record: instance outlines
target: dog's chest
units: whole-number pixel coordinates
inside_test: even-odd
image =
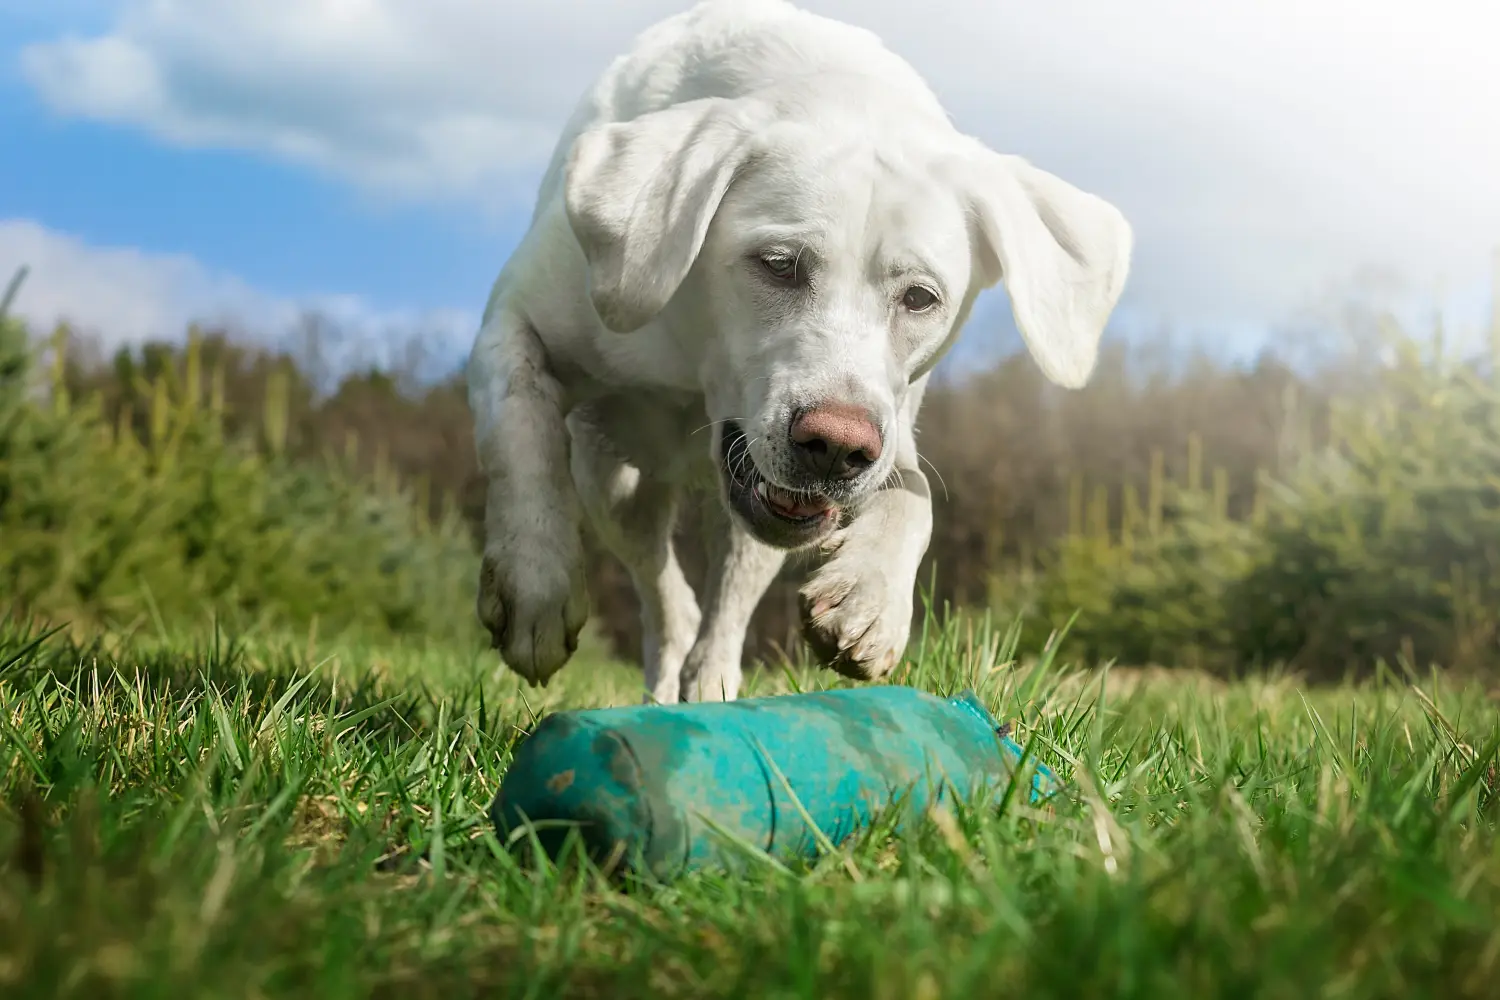
[[[587,425],[589,437],[639,469],[661,479],[684,483],[712,477],[711,428],[702,397],[696,394],[659,390],[638,390],[633,392],[602,395],[579,404],[569,419]],[[575,433],[575,446],[582,444]]]

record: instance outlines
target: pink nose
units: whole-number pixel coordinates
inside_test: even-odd
[[[856,478],[880,458],[882,450],[882,438],[878,427],[868,410],[849,404],[828,403],[798,412],[791,423],[790,436],[797,457],[806,472],[821,479],[846,480]]]

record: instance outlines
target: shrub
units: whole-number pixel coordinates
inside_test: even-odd
[[[1378,374],[1372,389],[1334,402],[1328,443],[1308,450],[1279,476],[1263,476],[1253,515],[1231,520],[1219,502],[1194,486],[1166,487],[1167,506],[1148,520],[1126,518],[1120,531],[1073,532],[1054,547],[1033,584],[1006,592],[1009,606],[1031,611],[1055,628],[1078,612],[1072,635],[1089,655],[1134,663],[1205,666],[1227,671],[1278,663],[1327,680],[1370,670],[1379,661],[1478,669],[1496,665],[1500,593],[1500,391],[1478,366],[1423,352],[1413,338],[1397,335],[1393,362]]]
[[[1028,588],[1011,590],[1006,613],[1039,614],[1050,627],[1059,628],[1073,618],[1068,639],[1074,651],[1092,660],[1223,668],[1235,638],[1226,592],[1245,576],[1253,561],[1259,539],[1250,523],[1230,519],[1206,492],[1162,483],[1156,515],[1148,519],[1127,518],[1116,537],[1097,525],[1092,532],[1068,534],[1042,557],[1041,569]]]
[[[1495,663],[1500,579],[1500,392],[1475,366],[1455,363],[1438,354],[1422,357],[1413,341],[1403,340],[1397,362],[1385,371],[1376,394],[1343,401],[1335,410],[1334,443],[1300,463],[1272,492],[1259,560],[1230,593],[1242,654],[1262,660],[1286,661],[1314,673],[1336,673],[1381,659],[1407,658],[1420,668],[1433,661],[1460,668],[1477,668]]]
[[[478,565],[468,532],[456,512],[432,520],[395,483],[361,480],[334,462],[291,461],[278,451],[277,407],[267,406],[261,442],[226,435],[221,379],[203,378],[195,348],[189,347],[186,379],[162,373],[151,383],[143,432],[128,415],[109,421],[98,399],[73,399],[57,377],[49,386],[35,378],[35,355],[18,323],[0,323],[0,595],[13,608],[48,618],[120,625],[222,616],[239,621],[380,634],[421,633],[453,638],[477,637],[471,596]]]

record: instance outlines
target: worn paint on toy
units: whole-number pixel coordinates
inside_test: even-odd
[[[549,820],[575,827],[593,858],[618,858],[625,867],[663,878],[708,865],[739,867],[747,860],[722,834],[783,860],[817,857],[819,832],[836,845],[897,803],[919,810],[952,795],[1001,794],[1024,753],[970,691],[946,700],[905,686],[874,687],[749,699],[726,703],[638,706],[562,712],[549,716],[521,743],[491,807],[491,818],[504,838],[531,822],[542,847],[555,854],[567,833]],[[1032,803],[1048,797],[1060,788],[1055,774],[1038,762],[1028,762]]]

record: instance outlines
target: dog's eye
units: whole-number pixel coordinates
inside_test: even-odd
[[[902,303],[907,310],[917,313],[924,312],[936,304],[938,300],[936,293],[922,286],[912,286],[906,290],[903,296]]]
[[[797,270],[797,259],[792,256],[771,254],[760,257],[763,266],[772,276],[781,281],[791,281],[795,279]]]

